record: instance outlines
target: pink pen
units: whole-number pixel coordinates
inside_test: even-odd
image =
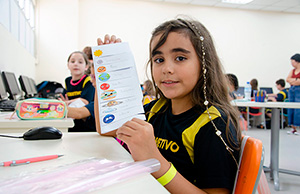
[[[0,166],[15,166],[23,164],[27,164],[35,162],[43,161],[48,160],[55,159],[64,155],[49,155],[47,156],[43,156],[31,158],[24,159],[18,160],[14,160],[0,163]]]

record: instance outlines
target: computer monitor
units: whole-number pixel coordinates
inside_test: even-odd
[[[18,100],[21,96],[22,95],[21,91],[17,82],[17,80],[14,73],[10,72],[4,72],[6,71],[2,72],[2,76],[4,83],[6,87],[6,89],[9,94],[9,98],[13,100]]]
[[[265,90],[267,94],[272,94],[273,92],[273,88],[271,87],[260,87],[260,90]]]
[[[0,96],[1,100],[5,100],[8,99],[8,95],[3,81],[2,76],[0,73]]]
[[[31,89],[32,92],[35,97],[38,93],[35,81],[33,80],[35,79],[29,78]]]
[[[19,76],[19,81],[22,89],[25,93],[25,96],[26,98],[33,97],[33,92],[31,88],[31,83],[30,79],[26,76],[22,75]]]
[[[244,87],[240,86],[241,87],[237,88],[239,89],[234,92],[239,96],[244,96]]]

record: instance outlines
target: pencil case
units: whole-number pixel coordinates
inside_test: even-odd
[[[30,99],[23,100],[18,102],[15,110],[18,117],[23,120],[38,120],[57,119],[61,119],[66,117],[67,112],[67,108],[65,102],[53,99],[32,98]]]

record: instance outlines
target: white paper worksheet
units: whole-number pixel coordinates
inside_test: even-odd
[[[139,81],[133,56],[128,43],[125,42],[121,43],[110,44],[92,47],[93,58],[95,71],[96,83],[98,97],[101,132],[103,135],[118,128],[127,121],[135,117],[145,120],[144,109],[143,110],[142,99],[143,97]]]

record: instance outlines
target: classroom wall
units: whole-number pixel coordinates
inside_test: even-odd
[[[66,65],[67,58],[72,51],[81,50],[87,45],[95,46],[97,37],[103,38],[105,34],[115,34],[125,42],[129,42],[131,48],[135,58],[140,82],[145,81],[145,65],[148,58],[148,45],[152,30],[159,24],[166,20],[175,18],[178,14],[185,14],[201,21],[210,31],[215,41],[217,50],[227,73],[235,73],[238,77],[241,86],[253,78],[257,78],[260,86],[269,86],[275,88],[275,81],[280,78],[285,79],[291,69],[290,58],[295,53],[300,53],[300,28],[298,24],[300,20],[300,14],[243,10],[224,8],[217,8],[171,3],[137,1],[131,0],[112,0],[108,1],[102,0],[37,0],[37,7],[38,29],[37,60],[36,77],[38,81],[47,80],[55,80],[62,83],[66,77],[70,75]]]
[[[25,75],[35,79],[36,69],[35,62],[35,58],[25,49],[23,45],[20,44],[16,38],[12,35],[10,33],[5,27],[0,24],[0,71],[5,71],[14,72],[18,80],[19,75]]]

